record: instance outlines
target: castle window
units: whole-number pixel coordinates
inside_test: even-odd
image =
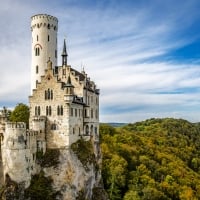
[[[36,106],[35,109],[35,116],[40,116],[40,106]]]
[[[36,48],[35,49],[35,56],[39,56],[40,54],[40,48],[38,47]]]
[[[77,109],[75,109],[75,117],[77,117]]]
[[[48,106],[46,106],[46,114],[48,117],[49,113]]]
[[[48,93],[45,89],[45,100],[49,99],[48,98]]]
[[[53,99],[53,90],[51,90],[51,99]]]
[[[93,109],[91,109],[91,118],[93,118]]]
[[[71,116],[73,116],[73,108],[71,108]]]
[[[49,106],[49,116],[51,116],[51,106]]]
[[[55,123],[51,125],[51,130],[57,130],[58,129],[56,124]]]
[[[38,34],[37,36],[37,42],[39,39]]]
[[[86,130],[85,134],[88,135],[89,135],[89,127],[90,126],[86,125]]]
[[[80,126],[79,129],[79,137],[80,135],[81,130],[80,132]]]
[[[57,106],[57,115],[60,115],[60,108],[61,107]]]
[[[38,114],[40,117],[40,106],[38,106]]]
[[[48,89],[48,98],[46,99],[50,99],[51,93],[50,94],[50,89]]]
[[[50,41],[50,36],[48,34],[48,41]]]
[[[97,120],[98,118],[98,110],[96,109],[95,112],[95,116]]]
[[[47,28],[50,29],[50,24],[49,25],[48,23]]]
[[[36,74],[38,74],[39,70],[39,66],[36,66]]]
[[[75,128],[73,128],[73,134],[75,134]]]
[[[57,58],[57,50],[55,50],[55,58]]]
[[[63,106],[61,106],[60,110],[60,114],[63,115]]]

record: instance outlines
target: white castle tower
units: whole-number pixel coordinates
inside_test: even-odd
[[[41,80],[41,76],[45,75],[45,70],[47,67],[47,62],[50,58],[52,62],[52,66],[55,67],[57,64],[57,37],[58,23],[58,19],[55,17],[45,14],[39,14],[31,17],[31,21],[32,41],[32,57],[31,78],[31,95],[33,89],[36,89],[36,82],[40,82]]]

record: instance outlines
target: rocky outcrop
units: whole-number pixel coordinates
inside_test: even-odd
[[[61,200],[104,200],[108,199],[106,194],[103,188],[101,177],[101,157],[98,144],[94,146],[94,142],[89,141],[80,140],[75,143],[71,145],[71,148],[61,149],[47,149],[46,153],[43,155],[38,151],[37,158],[37,167],[38,173],[32,177],[31,183],[29,187],[25,189],[21,186],[24,184],[18,184],[11,181],[13,180],[6,181],[10,184],[7,184],[3,193],[3,199],[10,200],[19,200],[23,199],[28,200],[36,199]]]

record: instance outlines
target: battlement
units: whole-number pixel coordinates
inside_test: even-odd
[[[38,14],[40,15],[36,15],[32,17],[31,18],[31,29],[34,30],[32,29],[37,28],[46,27],[48,29],[53,29],[51,30],[57,31],[58,27],[58,20],[57,18],[50,15],[44,14]]]
[[[6,125],[6,129],[26,129],[26,124],[23,122],[7,122]]]
[[[52,20],[56,22],[58,22],[58,19],[56,17],[46,14],[38,14],[33,16],[32,15],[31,20],[35,20],[42,19]]]

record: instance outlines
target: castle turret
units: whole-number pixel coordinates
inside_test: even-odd
[[[45,73],[45,69],[47,68],[47,64],[46,64],[49,59],[50,58],[52,62],[52,66],[55,67],[57,64],[57,37],[58,23],[58,19],[55,17],[45,14],[39,14],[31,17],[31,21],[32,41],[32,60],[31,81],[31,95],[33,89],[36,89],[36,83],[41,81],[41,75],[42,77]]]

